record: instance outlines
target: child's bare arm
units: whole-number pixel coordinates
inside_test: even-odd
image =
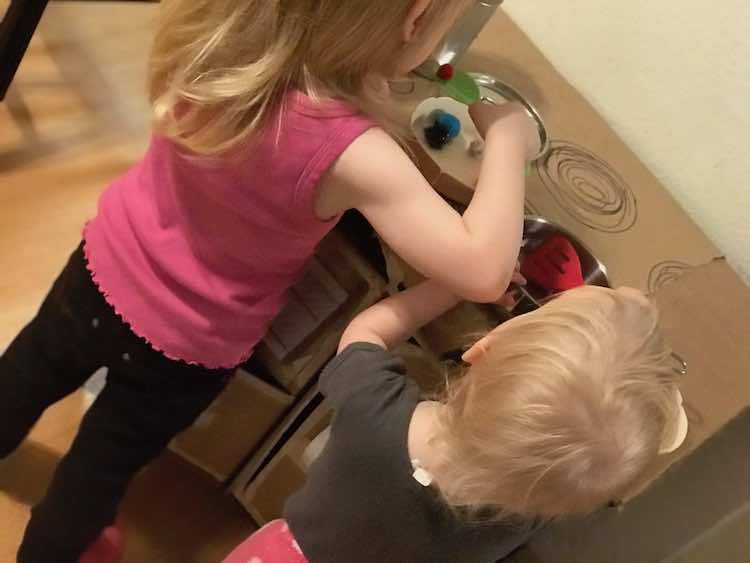
[[[446,287],[433,280],[427,280],[413,287],[381,301],[359,314],[352,320],[342,336],[339,346],[339,352],[354,342],[364,342],[376,344],[389,349],[407,340],[422,327],[460,303],[461,299]],[[516,264],[512,278],[513,282],[519,285],[525,285],[526,281]],[[513,299],[509,292],[500,299],[499,304],[506,306],[512,305]]]
[[[372,343],[389,349],[406,340],[415,333],[418,329],[457,305],[462,300],[437,282],[429,280],[377,303],[354,318],[345,331],[340,341],[339,352],[351,344],[359,342]]]
[[[371,130],[354,142],[341,157],[323,183],[316,207],[320,216],[329,216],[349,208],[360,210],[386,242],[405,260],[428,278],[437,280],[463,298],[481,302],[494,302],[501,296],[510,282],[519,251],[522,233],[524,192],[524,169],[527,152],[526,141],[513,127],[488,128],[485,153],[475,194],[463,217],[447,204],[428,183],[398,144],[380,129]]]

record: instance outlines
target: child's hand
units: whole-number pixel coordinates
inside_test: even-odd
[[[509,310],[515,306],[517,297],[517,288],[510,288],[497,303]],[[512,277],[512,282],[517,286],[525,286],[527,282],[526,278],[520,273],[520,262],[517,262],[515,270]]]
[[[526,111],[520,103],[508,103],[497,105],[489,103],[480,102],[470,105],[469,113],[482,137],[486,139],[490,136],[498,133],[519,139],[524,145],[528,160],[541,151],[541,141],[537,124]]]

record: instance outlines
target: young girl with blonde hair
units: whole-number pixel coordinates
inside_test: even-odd
[[[468,299],[490,301],[502,294],[511,278],[521,237],[524,189],[524,162],[539,146],[534,124],[518,106],[473,106],[472,114],[487,142],[475,198],[462,217],[437,196],[395,140],[380,126],[390,79],[404,75],[423,62],[469,2],[461,0],[164,0],[150,65],[150,90],[154,113],[154,135],[145,157],[101,195],[97,215],[85,228],[83,244],[74,252],[37,315],[0,357],[0,458],[12,453],[48,406],[74,391],[99,367],[108,366],[107,385],[85,416],[73,446],[61,462],[44,499],[35,507],[18,555],[20,563],[73,563],[114,519],[118,504],[133,476],[199,415],[222,390],[234,368],[248,357],[283,304],[286,291],[298,279],[320,240],[347,209],[359,209],[390,246],[420,271]]]
[[[435,282],[427,282],[377,304],[354,319],[341,340],[340,352],[321,375],[321,390],[335,410],[329,438],[317,460],[312,464],[305,486],[287,502],[284,521],[272,522],[235,550],[223,563],[456,563],[495,563],[525,542],[538,524],[553,518],[590,512],[632,494],[659,453],[674,449],[684,435],[685,421],[670,351],[658,327],[656,309],[636,290],[587,287],[569,291],[531,314],[509,320],[478,341],[463,357],[470,367],[449,385],[441,400],[423,400],[401,361],[388,350],[459,302],[455,296]]]

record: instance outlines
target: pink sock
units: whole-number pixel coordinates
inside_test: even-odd
[[[95,542],[90,545],[79,559],[79,563],[117,563],[122,559],[124,552],[124,539],[121,530],[116,526],[110,526],[102,531],[102,532]]]

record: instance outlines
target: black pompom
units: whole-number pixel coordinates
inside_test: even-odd
[[[438,150],[442,149],[450,140],[450,132],[448,128],[436,121],[433,125],[424,129],[425,137],[428,145],[432,148]]]

